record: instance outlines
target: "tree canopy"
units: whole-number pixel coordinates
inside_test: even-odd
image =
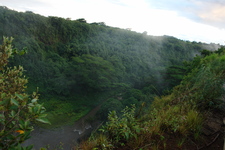
[[[11,62],[12,65],[19,64],[23,65],[30,82],[28,83],[32,87],[39,86],[41,95],[50,94],[66,95],[74,93],[79,93],[81,89],[87,89],[87,91],[108,89],[113,87],[113,84],[123,83],[133,87],[141,89],[148,83],[154,84],[155,88],[161,91],[168,88],[166,84],[162,84],[165,80],[165,69],[172,65],[180,65],[184,61],[191,60],[196,54],[200,54],[203,47],[207,47],[207,44],[179,40],[173,37],[167,36],[163,36],[157,37],[122,29],[106,26],[105,23],[94,23],[88,24],[84,18],[73,20],[66,19],[52,16],[48,17],[44,17],[33,13],[24,13],[13,11],[4,7],[0,7],[0,30],[0,36],[14,36],[14,45],[19,48],[27,47],[29,53],[21,57],[16,57]],[[63,89],[59,89],[63,83]],[[44,91],[42,87],[47,87]]]

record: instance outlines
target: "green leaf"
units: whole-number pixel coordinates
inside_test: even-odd
[[[130,139],[129,138],[129,134],[130,133],[126,132],[125,133],[126,140]]]
[[[25,106],[27,104],[26,101],[23,101],[21,104],[21,106]]]
[[[1,100],[0,105],[2,105],[6,104],[9,100],[10,99],[6,99],[2,101]]]
[[[38,99],[32,99],[31,102],[33,103],[37,102]]]
[[[17,114],[16,113],[13,109],[11,112],[11,116],[13,117]]]
[[[36,106],[32,107],[32,112],[34,113],[38,113],[38,108],[39,110],[38,106],[34,105]]]
[[[19,103],[16,99],[12,98],[11,98],[10,102],[17,106],[19,105]]]
[[[33,103],[29,103],[28,106],[31,106],[28,108],[31,108],[35,105]]]
[[[25,128],[27,128],[28,127],[30,122],[29,121],[25,121],[24,124]]]
[[[43,118],[47,116],[47,114],[41,114],[40,113],[39,118]]]
[[[33,113],[33,108],[32,110],[33,106],[30,107],[28,107],[28,111],[29,113]]]
[[[44,118],[37,118],[36,120],[43,123],[50,124],[51,124],[48,119]]]
[[[4,98],[6,95],[6,93],[1,93],[1,98]]]
[[[20,123],[19,126],[20,129],[24,130],[24,123]]]
[[[23,50],[19,52],[19,55],[23,55],[27,53],[27,51]]]
[[[21,100],[23,100],[25,98],[21,95],[16,93],[14,94]]]
[[[23,150],[22,146],[19,144],[15,147],[11,147],[9,150],[17,149],[18,150]]]

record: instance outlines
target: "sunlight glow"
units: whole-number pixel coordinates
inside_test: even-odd
[[[208,24],[198,23],[193,20],[187,18],[178,14],[176,10],[167,10],[158,8],[156,9],[153,5],[146,0],[139,0],[138,2],[135,0],[70,0],[59,1],[57,0],[30,0],[29,3],[24,3],[13,0],[1,0],[0,5],[5,5],[10,8],[21,11],[29,10],[42,15],[47,16],[56,16],[66,18],[70,18],[74,20],[81,18],[85,18],[88,23],[97,22],[105,22],[109,26],[123,28],[131,28],[132,31],[141,32],[147,31],[149,35],[167,35],[176,37],[185,40],[196,41],[200,41],[210,43],[210,42],[219,43],[224,45],[225,35],[225,31],[221,28],[213,27],[212,24]],[[207,21],[207,18],[215,18],[216,15],[218,19],[223,18],[224,7],[216,5],[213,10],[214,13],[208,14],[202,9],[198,15]],[[197,3],[200,7],[203,3],[198,2]],[[29,0],[21,0],[25,2]],[[208,22],[213,21],[208,19]]]

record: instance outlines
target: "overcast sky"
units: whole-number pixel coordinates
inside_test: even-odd
[[[66,18],[70,18],[73,20],[81,18],[85,18],[89,23],[94,22],[105,22],[109,26],[124,28],[131,28],[132,31],[141,32],[147,31],[148,35],[167,35],[176,37],[185,40],[210,43],[219,43],[225,46],[225,0],[0,0],[0,5],[19,11],[29,11],[46,16],[56,16]]]

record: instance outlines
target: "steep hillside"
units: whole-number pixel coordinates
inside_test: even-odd
[[[49,115],[51,119],[57,117],[57,120],[49,120],[55,124],[59,124],[66,121],[65,119],[74,121],[88,112],[92,107],[97,105],[103,100],[107,99],[112,96],[118,95],[126,100],[120,101],[113,98],[103,105],[102,114],[108,114],[104,111],[113,110],[119,110],[133,103],[139,106],[142,102],[146,102],[154,95],[161,95],[163,92],[168,91],[182,80],[183,76],[189,72],[188,68],[182,68],[182,66],[178,69],[173,66],[182,65],[184,61],[192,60],[196,54],[200,54],[203,49],[215,50],[219,45],[184,41],[168,36],[150,36],[145,33],[139,33],[127,30],[107,26],[103,22],[97,23],[87,23],[85,19],[71,20],[52,16],[48,17],[41,16],[28,11],[24,13],[11,10],[5,7],[0,7],[0,40],[5,36],[14,38],[14,47],[27,50],[27,54],[20,56],[15,56],[10,62],[11,66],[20,65],[24,66],[26,76],[29,78],[28,88],[28,92],[35,91],[39,86],[40,99],[43,100],[45,106],[50,113]],[[72,115],[75,118],[71,119]]]
[[[123,83],[135,88],[143,88],[146,84],[153,84],[160,91],[167,87],[164,84],[162,72],[164,72],[166,67],[179,64],[186,60],[190,60],[204,48],[208,46],[206,44],[179,40],[173,37],[166,36],[158,37],[151,36],[122,29],[109,27],[102,23],[95,23],[89,24],[83,19],[79,19],[74,21],[56,17],[45,17],[29,12],[23,13],[10,10],[5,7],[0,7],[0,39],[3,36],[10,36],[14,37],[14,45],[19,49],[27,47],[29,53],[20,58],[15,58],[13,64],[22,64],[27,71],[26,73],[30,80],[31,85],[40,87],[41,93],[47,94],[71,95],[71,93],[83,91],[89,92],[94,91],[100,91],[119,86]]]
[[[110,112],[108,116],[108,122],[100,128],[99,132],[91,137],[86,141],[84,141],[76,148],[84,150],[89,149],[121,149],[125,150],[134,149],[159,150],[164,149],[173,150],[186,149],[184,150],[197,149],[197,150],[204,149],[208,150],[215,149],[222,149],[224,144],[224,120],[225,104],[224,100],[225,64],[225,48],[223,47],[212,53],[210,52],[206,55],[202,57],[197,56],[194,60],[189,62],[189,66],[191,66],[191,70],[189,74],[185,76],[180,84],[173,88],[172,92],[168,95],[156,97],[147,111],[141,113],[140,109],[136,111],[135,105],[129,108],[127,107],[122,111],[122,115],[118,116],[116,111]]]
[[[52,16],[46,17],[30,12],[23,13],[11,10],[5,7],[0,7],[0,41],[5,36],[14,38],[13,44],[18,50],[18,54],[27,53],[20,56],[16,55],[9,61],[11,66],[22,65],[29,80],[27,92],[35,91],[37,86],[41,101],[47,109],[48,117],[54,128],[62,125],[72,123],[86,114],[95,106],[101,106],[96,118],[90,118],[89,121],[108,118],[108,121],[97,134],[93,136],[78,147],[90,149],[94,148],[107,149],[206,149],[224,135],[221,127],[224,110],[224,102],[222,98],[224,91],[224,72],[225,61],[224,48],[219,45],[184,41],[168,36],[151,36],[146,34],[108,26],[103,22],[87,23],[85,19],[71,20]]]

